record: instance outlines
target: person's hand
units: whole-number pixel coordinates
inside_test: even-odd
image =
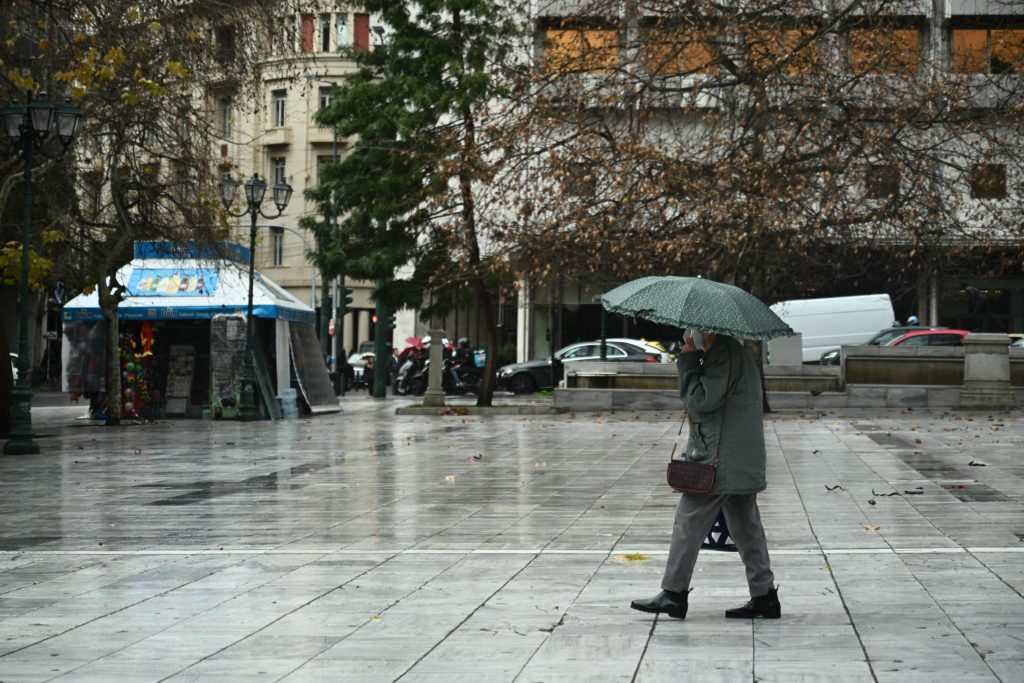
[[[684,335],[681,351],[682,353],[693,352],[699,351],[698,350],[693,341],[692,337],[688,335]]]

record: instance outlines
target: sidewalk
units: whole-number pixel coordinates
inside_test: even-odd
[[[770,486],[759,499],[784,608],[781,621],[725,621],[722,612],[747,600],[742,564],[733,553],[702,553],[685,622],[630,611],[629,600],[658,592],[677,496],[663,484],[665,463],[678,427],[678,412],[473,417],[395,416],[398,402],[351,397],[340,414],[289,421],[246,424],[190,420],[108,428],[73,419],[83,408],[41,407],[32,411],[42,455],[0,458],[0,680],[7,681],[516,681],[998,681],[1024,681],[1024,418],[1020,412],[963,414],[909,410],[775,413],[766,420]]]

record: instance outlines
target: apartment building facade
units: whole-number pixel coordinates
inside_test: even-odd
[[[1024,3],[1005,0],[941,0],[859,3],[863,13],[847,12],[852,2],[800,2],[786,4],[752,1],[719,6],[734,24],[725,27],[714,17],[696,15],[702,7],[710,10],[715,3],[683,0],[632,3],[597,0],[538,0],[531,8],[535,32],[535,56],[540,71],[566,75],[564,93],[576,86],[613,117],[639,105],[610,104],[617,87],[629,98],[642,89],[648,106],[645,122],[654,137],[699,140],[715,98],[708,94],[729,80],[712,76],[723,49],[711,41],[758,41],[758,46],[745,45],[747,59],[787,60],[779,72],[810,84],[817,68],[836,74],[892,80],[902,78],[949,84],[950,115],[933,117],[948,132],[954,115],[972,116],[983,110],[986,127],[996,118],[998,130],[976,135],[969,130],[955,140],[941,140],[950,149],[946,157],[937,156],[938,193],[943,216],[956,227],[935,244],[936,248],[980,246],[973,263],[959,270],[949,262],[922,275],[916,291],[905,295],[897,312],[917,314],[922,320],[979,331],[1024,331],[1024,283],[1020,256],[1024,238],[1018,213],[1024,180],[1021,95],[1024,91]],[[549,351],[554,300],[586,336],[598,328],[599,308],[589,302],[598,288],[587,282],[565,283],[556,296],[550,283],[522,283],[519,289],[519,357],[536,357]],[[913,179],[890,164],[865,154],[858,172],[844,175],[844,201],[874,207],[909,193]],[[900,231],[908,226],[893,222],[887,248],[910,250]],[[563,323],[562,342],[578,336]],[[876,291],[887,292],[886,281],[869,283]],[[684,119],[700,120],[688,131]],[[850,293],[824,289],[819,295]]]
[[[257,104],[237,102],[231,92],[212,93],[212,108],[221,140],[218,149],[223,171],[240,180],[257,172],[270,186],[281,180],[291,185],[294,191],[290,204],[278,218],[258,220],[255,268],[333,322],[329,348],[332,359],[343,353],[350,354],[360,343],[373,339],[373,304],[370,283],[350,280],[328,283],[331,306],[325,313],[321,277],[308,255],[317,248],[312,234],[300,226],[300,218],[319,215],[315,203],[306,199],[305,192],[317,186],[323,166],[344,155],[353,141],[337,138],[332,130],[315,123],[316,112],[329,104],[333,88],[357,68],[356,60],[360,52],[371,50],[380,38],[369,15],[355,5],[342,2],[333,6],[316,3],[312,11],[281,16],[263,67]],[[337,316],[338,292],[343,285],[353,289],[351,311],[342,319]],[[238,242],[247,243],[250,217],[235,220]],[[268,197],[264,208],[272,215],[276,212]]]

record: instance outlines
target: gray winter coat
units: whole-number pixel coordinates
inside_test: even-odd
[[[680,354],[677,364],[679,374],[681,397],[688,410],[690,432],[687,447],[687,457],[699,462],[712,462],[720,446],[720,453],[713,493],[741,494],[759,492],[766,488],[766,456],[762,416],[762,384],[756,364],[750,353],[737,340],[719,334],[707,353],[691,352]]]

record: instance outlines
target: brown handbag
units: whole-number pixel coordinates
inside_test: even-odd
[[[709,493],[713,487],[716,475],[716,469],[719,461],[722,437],[719,436],[715,457],[712,463],[699,463],[688,459],[676,460],[674,456],[678,443],[674,444],[671,452],[667,472],[667,482],[671,488],[682,493]],[[680,428],[677,436],[680,436],[688,415],[688,410],[684,410]],[[731,355],[727,382],[727,391],[730,387],[731,380]],[[724,433],[724,411],[721,432]],[[721,410],[725,410],[724,403]]]
[[[717,454],[713,464],[701,463],[690,460],[675,460],[670,456],[667,472],[667,481],[670,487],[680,493],[706,493],[710,492],[714,484],[718,459]],[[672,453],[674,456],[675,446]]]

